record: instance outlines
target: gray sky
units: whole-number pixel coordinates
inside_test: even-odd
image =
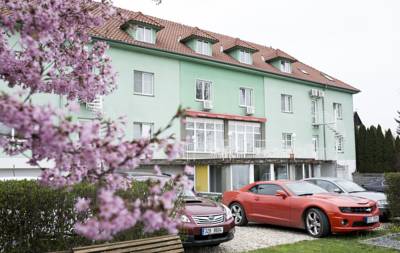
[[[394,0],[245,0],[163,0],[162,4],[157,5],[151,0],[114,0],[115,5],[125,8],[173,21],[232,36],[281,49],[308,64],[362,90],[362,92],[354,96],[354,109],[358,111],[365,125],[380,124],[385,128],[395,130],[397,126],[394,120],[400,107],[400,33],[400,0]]]

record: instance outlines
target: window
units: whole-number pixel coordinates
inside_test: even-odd
[[[254,123],[238,121],[229,121],[228,126],[229,145],[230,151],[237,153],[255,153],[256,148],[262,146],[260,123]]]
[[[279,186],[274,184],[259,184],[257,188],[257,194],[267,195],[274,196],[275,196],[276,192],[280,190],[284,190]]]
[[[343,152],[344,150],[344,140],[343,136],[339,135],[340,136],[336,136],[335,139],[335,150],[338,152]]]
[[[208,101],[212,100],[211,97],[211,90],[212,82],[208,81],[200,80],[196,80],[196,100],[203,101]]]
[[[281,111],[287,113],[292,113],[293,111],[293,106],[292,97],[291,95],[281,94]]]
[[[293,133],[282,133],[282,146],[284,150],[293,149],[294,145]]]
[[[153,133],[153,123],[134,122],[133,129],[133,136],[135,139],[144,138],[150,138]]]
[[[289,169],[287,164],[275,164],[274,169],[274,173],[277,181],[278,180],[285,179],[289,179]]]
[[[249,184],[250,180],[250,165],[231,165],[232,184],[232,188],[233,190],[242,188],[243,187],[248,184]]]
[[[152,73],[134,70],[134,94],[141,95],[153,96],[154,94],[154,73]]]
[[[343,115],[342,114],[342,104],[338,103],[333,103],[333,108],[334,112],[335,120],[339,120],[337,119],[341,120]]]
[[[240,88],[240,101],[239,105],[245,107],[253,106],[253,90],[249,88]]]
[[[254,167],[254,181],[267,181],[272,180],[270,172],[270,164],[258,164],[260,165],[255,164]]]
[[[197,118],[198,119],[190,118],[186,118],[186,128],[187,150],[189,152],[207,152],[205,153],[219,152],[223,151],[224,145],[224,125],[222,120],[203,119]]]
[[[311,103],[311,112],[312,120],[312,124],[317,124],[318,122],[318,101],[316,100],[312,100]]]
[[[136,33],[135,38],[136,40],[148,43],[150,43],[154,44],[155,42],[155,40],[153,34],[154,33],[152,28],[150,28],[142,26],[137,26],[136,29]]]
[[[329,192],[335,192],[336,189],[339,189],[336,185],[330,182],[323,180],[315,180],[315,184],[320,187],[324,189]]]
[[[196,43],[196,53],[202,54],[205,55],[211,55],[210,44],[210,43],[204,40],[197,40]]]
[[[251,53],[248,51],[241,49],[239,51],[239,62],[247,64],[252,64]]]
[[[334,78],[326,74],[322,73],[320,74],[330,81],[334,81]]]
[[[292,72],[291,69],[291,63],[289,61],[285,60],[281,60],[280,65],[280,69],[281,71],[286,73],[290,73]]]

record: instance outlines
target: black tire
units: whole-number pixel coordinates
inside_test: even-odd
[[[244,208],[238,203],[236,202],[230,205],[230,208],[232,212],[234,219],[235,225],[238,226],[243,226],[247,225],[248,222]]]
[[[221,244],[220,243],[216,243],[216,244],[207,245],[210,247],[217,247]]]
[[[321,210],[317,208],[311,208],[305,213],[304,222],[306,231],[312,236],[318,238],[325,237],[329,235],[331,231],[330,230],[330,225],[329,220],[325,213]]]

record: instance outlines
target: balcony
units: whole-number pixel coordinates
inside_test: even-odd
[[[217,149],[213,151],[203,151],[201,152],[192,150],[191,146],[187,144],[185,147],[185,151],[182,159],[192,160],[201,159],[246,159],[257,158],[261,159],[272,158],[278,158],[287,159],[291,158],[291,154],[294,154],[294,159],[298,158],[305,159],[309,159],[318,160],[322,158],[317,154],[320,152],[315,152],[312,145],[307,145],[301,148],[297,148],[294,150],[289,149],[285,150],[281,148],[266,148],[266,141],[255,141],[255,145],[249,148],[250,150],[241,152],[234,148],[227,146],[221,149]]]

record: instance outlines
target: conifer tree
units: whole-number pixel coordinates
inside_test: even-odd
[[[375,166],[374,171],[377,172],[382,173],[385,171],[384,166],[385,166],[384,147],[385,137],[383,133],[382,128],[379,124],[376,130],[376,134],[375,161]]]
[[[366,172],[366,162],[367,164],[366,157],[366,139],[367,131],[366,127],[362,124],[357,130],[356,128],[356,155],[357,167],[357,171],[361,173]]]
[[[369,173],[377,171],[376,170],[376,149],[377,145],[376,140],[376,128],[375,126],[371,126],[367,131],[366,140],[366,171],[364,171]]]
[[[384,145],[383,156],[384,154],[384,172],[391,172],[394,170],[395,156],[395,151],[394,138],[390,129],[388,129],[385,134]]]

